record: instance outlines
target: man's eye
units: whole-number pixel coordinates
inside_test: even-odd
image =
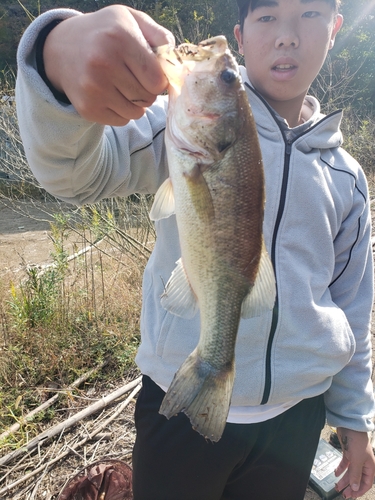
[[[263,16],[259,18],[259,21],[262,22],[266,23],[271,21],[275,19],[273,16]]]
[[[319,16],[320,14],[319,12],[315,11],[307,11],[309,12],[305,12],[302,16],[303,17],[310,18],[314,18]]]

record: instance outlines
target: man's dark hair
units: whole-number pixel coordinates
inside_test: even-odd
[[[237,0],[238,7],[239,11],[239,21],[241,32],[243,31],[244,21],[248,14],[249,10],[253,11],[257,7],[261,0]],[[337,14],[341,0],[324,0],[332,6],[333,9]]]

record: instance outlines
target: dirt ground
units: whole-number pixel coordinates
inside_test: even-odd
[[[46,264],[52,261],[51,256],[53,249],[53,245],[51,237],[51,229],[49,221],[53,221],[54,202],[39,202],[37,201],[32,204],[20,201],[10,204],[10,202],[0,199],[0,281],[13,276],[16,278],[17,274],[22,272],[25,267],[31,265],[41,265]]]
[[[31,206],[31,205],[19,202],[12,206],[0,201],[0,282],[5,286],[9,281],[13,281],[17,283],[17,279],[21,276],[26,265],[40,265],[49,263],[51,260],[50,254],[53,249],[53,245],[50,236],[50,226],[48,221],[52,219],[51,215],[53,204],[38,202]],[[305,500],[318,500],[319,496],[309,488],[306,493]],[[368,494],[361,498],[365,500],[375,500],[375,486]],[[329,435],[329,430],[327,427],[323,432],[323,437],[328,439]],[[9,499],[13,497],[8,496]]]

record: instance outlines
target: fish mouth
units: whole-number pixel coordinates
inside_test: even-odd
[[[197,45],[195,45],[188,43],[184,43],[174,49],[174,52],[176,57],[180,63],[188,61],[199,61],[210,60],[213,56],[216,57],[223,55],[224,53],[228,51],[228,46],[226,38],[222,36],[217,36],[201,42]]]

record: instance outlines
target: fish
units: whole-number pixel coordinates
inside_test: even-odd
[[[255,123],[237,63],[229,48],[225,37],[217,36],[201,42],[197,45],[185,43],[177,47],[163,46],[154,50],[169,81],[169,99],[165,137],[165,144],[170,175],[156,193],[149,217],[155,221],[175,214],[180,242],[181,254],[161,296],[161,304],[168,311],[183,318],[193,318],[200,310],[200,332],[198,344],[176,372],[158,411],[168,419],[183,411],[190,420],[192,427],[207,440],[216,442],[220,440],[225,427],[230,405],[235,375],[235,346],[240,319],[258,316],[274,308],[276,285],[272,263],[265,246],[263,235],[263,222],[265,203],[265,182],[261,151]]]

